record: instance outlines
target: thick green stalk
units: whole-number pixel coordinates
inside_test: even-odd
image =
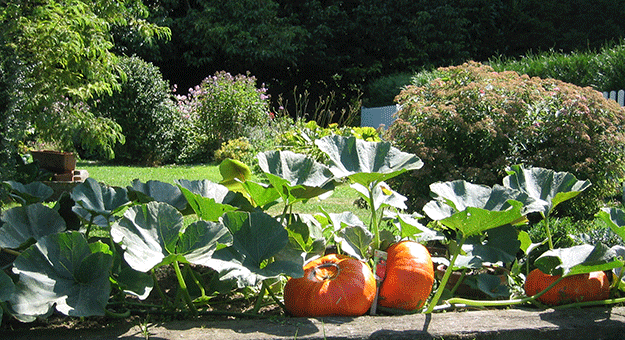
[[[194,315],[198,315],[198,311],[193,302],[189,294],[186,283],[185,284],[184,278],[180,269],[180,265],[178,261],[174,261],[173,266],[174,267],[179,284],[179,291],[182,295],[188,308],[192,313]]]
[[[544,223],[545,231],[547,235],[548,239],[548,243],[549,247],[550,250],[554,249],[554,245],[552,239],[552,237],[549,224],[549,216],[547,216],[546,218],[545,216]]]
[[[254,307],[252,311],[253,314],[257,314],[260,310],[261,304],[264,297],[265,293],[268,289],[267,285],[266,280],[263,280],[262,283],[257,300],[256,301]]]
[[[463,305],[463,307],[488,307],[507,306],[523,304],[528,303],[534,301],[553,287],[565,277],[559,277],[559,278],[543,290],[540,292],[532,296],[519,299],[505,300],[473,300],[461,298],[452,298],[446,301],[449,305]]]
[[[377,216],[377,212],[374,205],[373,188],[375,188],[374,184],[372,187],[368,188],[369,194],[369,204],[371,211],[371,218],[370,223],[372,230],[371,230],[373,234],[374,238],[373,243],[373,249],[379,249],[381,241],[380,240],[378,220]]]
[[[450,262],[439,285],[435,294],[428,307],[424,313],[429,315],[433,311],[439,300],[442,295],[448,281],[453,271],[453,266],[456,260],[459,255],[462,246],[466,240],[466,236],[463,237],[458,244]]]

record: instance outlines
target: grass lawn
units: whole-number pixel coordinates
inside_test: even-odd
[[[89,177],[112,186],[126,187],[130,185],[135,178],[145,183],[151,179],[173,184],[175,179],[199,180],[206,179],[213,182],[218,183],[222,178],[217,165],[173,165],[157,167],[113,166],[89,162],[78,162],[76,168],[80,170],[88,170]],[[320,212],[322,208],[329,213],[340,213],[346,211],[350,211],[357,215],[364,223],[369,223],[369,210],[359,208],[352,203],[358,198],[357,192],[344,183],[336,188],[331,196],[323,200],[314,199],[306,203],[299,203],[294,206],[294,212],[312,214]],[[267,212],[273,215],[281,213],[284,205],[278,204]]]

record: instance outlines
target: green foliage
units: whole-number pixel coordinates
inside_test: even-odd
[[[584,87],[590,86],[599,91],[611,91],[625,88],[625,40],[620,40],[615,44],[608,44],[597,52],[591,51],[585,51],[566,53],[552,51],[540,53],[528,52],[523,58],[519,59],[496,57],[491,59],[489,63],[496,71],[515,71],[520,74],[526,74],[532,77],[552,78]]]
[[[96,117],[88,111],[76,107],[79,103],[97,94],[110,93],[118,89],[123,76],[117,66],[118,57],[111,52],[113,43],[110,32],[111,25],[134,28],[141,32],[141,36],[148,39],[169,37],[170,30],[145,22],[146,7],[138,0],[121,3],[108,0],[70,0],[58,2],[45,0],[40,2],[5,1],[0,9],[0,20],[5,24],[0,35],[3,69],[18,76],[9,80],[12,90],[8,100],[15,109],[11,113],[16,121],[33,128],[36,138],[56,143],[61,149],[71,149],[74,132],[81,131],[81,143],[88,148],[99,147],[110,152],[114,144],[122,139],[118,127],[113,121]]]
[[[410,73],[397,73],[379,78],[372,81],[366,86],[366,97],[363,101],[363,106],[370,107],[376,107],[392,105],[395,103],[395,98],[400,92],[404,86],[411,84],[413,75]]]
[[[617,193],[619,180],[624,174],[622,155],[625,145],[623,126],[625,122],[625,110],[612,101],[604,99],[600,93],[588,88],[582,88],[556,80],[520,76],[514,72],[494,72],[492,68],[476,63],[468,63],[458,66],[438,69],[444,75],[423,86],[407,88],[398,98],[402,107],[395,122],[388,131],[387,138],[402,150],[414,153],[425,161],[424,169],[403,178],[399,191],[409,195],[415,208],[422,206],[430,195],[425,185],[439,181],[463,179],[476,183],[491,185],[501,182],[507,165],[520,164],[569,172],[578,178],[589,181],[593,184],[580,199],[569,201],[559,207],[561,212],[581,218],[592,215],[604,199]]]
[[[136,57],[122,57],[119,61],[120,70],[126,75],[126,79],[120,86],[120,90],[115,92],[94,98],[93,110],[98,116],[113,120],[120,126],[125,137],[125,143],[114,145],[115,161],[119,163],[127,163],[143,165],[151,165],[174,162],[180,152],[180,148],[184,143],[184,132],[180,126],[185,120],[176,108],[168,82],[164,80],[158,68]]]
[[[332,135],[336,135],[346,137],[353,136],[361,140],[373,142],[381,141],[378,131],[371,127],[358,127],[340,126],[334,123],[325,128],[318,125],[316,121],[312,120],[305,122],[300,118],[290,129],[277,136],[277,149],[282,150],[288,150],[297,153],[305,154],[312,157],[318,161],[325,161],[327,157],[325,153],[321,152],[315,143],[315,141],[324,137]]]
[[[267,126],[270,119],[268,98],[264,85],[259,88],[256,87],[256,78],[250,74],[233,76],[225,70],[203,80],[201,84],[189,90],[188,96],[179,96],[179,106],[184,115],[189,115],[192,122],[196,145],[193,150],[196,154],[194,159],[207,161],[214,151],[218,149],[223,143],[236,138],[248,136],[255,129]]]
[[[232,159],[240,161],[246,164],[253,164],[255,155],[254,148],[250,143],[247,138],[243,137],[233,139],[226,142],[222,143],[221,148],[215,151],[214,158],[214,162],[220,163],[226,159]]]

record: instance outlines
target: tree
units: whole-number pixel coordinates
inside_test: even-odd
[[[0,4],[0,20],[3,26],[0,36],[0,48],[3,52],[0,58],[1,73],[13,75],[2,79],[5,83],[3,87],[10,88],[8,103],[2,107],[4,117],[12,113],[14,118],[30,129],[37,139],[56,143],[60,148],[72,149],[72,138],[78,134],[83,147],[93,151],[98,150],[112,158],[112,146],[123,139],[120,128],[114,121],[93,115],[87,107],[81,103],[97,94],[110,93],[118,89],[124,75],[118,67],[118,56],[112,52],[114,45],[111,29],[123,27],[141,36],[148,43],[155,39],[170,38],[169,28],[160,27],[145,20],[148,14],[147,9],[140,0],[117,1],[113,0],[42,0],[38,1],[2,0]],[[14,145],[26,138],[22,135],[19,139],[9,141]],[[9,139],[6,132],[2,131],[4,139]]]

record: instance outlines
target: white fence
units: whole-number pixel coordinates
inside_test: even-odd
[[[617,91],[603,92],[604,99],[605,98],[614,100],[618,102],[620,106],[625,106],[625,90],[621,90]]]
[[[369,108],[361,107],[361,127],[369,126],[377,129],[379,127],[383,125],[385,129],[391,125],[395,119],[392,115],[399,111],[399,104],[395,105],[380,107]]]

